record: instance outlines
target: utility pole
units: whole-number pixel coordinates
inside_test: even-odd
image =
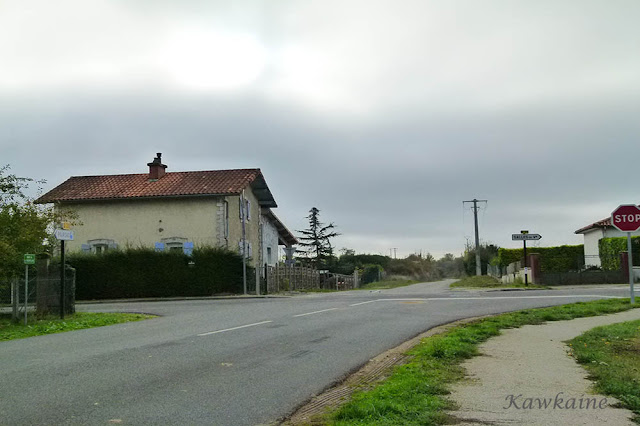
[[[488,200],[479,200],[474,198],[473,200],[463,201],[463,207],[465,203],[473,203],[474,218],[475,230],[475,248],[476,254],[475,252],[476,262],[476,275],[481,277],[482,273],[480,255],[479,233],[478,224],[478,212],[479,208],[477,204],[480,203],[484,203],[486,204]]]
[[[394,259],[397,259],[397,249],[399,248],[393,248],[394,254]]]
[[[243,268],[243,294],[247,295],[247,253],[246,230],[246,219],[245,194],[243,189],[241,194],[240,201],[240,210],[242,229],[242,252],[243,262],[242,264]]]

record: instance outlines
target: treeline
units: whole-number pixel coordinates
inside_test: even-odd
[[[329,259],[326,267],[332,272],[344,274],[352,274],[356,268],[360,271],[364,284],[382,279],[409,279],[425,281],[433,281],[445,278],[457,278],[464,274],[464,263],[462,257],[456,257],[452,254],[447,254],[437,261],[430,253],[423,256],[413,254],[405,258],[397,259],[382,255],[368,254],[356,254],[351,250],[346,250],[343,255]]]

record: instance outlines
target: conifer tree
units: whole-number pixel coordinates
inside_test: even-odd
[[[300,241],[299,246],[302,248],[297,252],[302,254],[302,260],[316,268],[320,269],[326,266],[328,261],[333,255],[333,248],[329,239],[341,235],[333,230],[336,226],[332,223],[326,225],[319,221],[319,216],[320,210],[314,207],[309,211],[307,218],[309,221],[309,226],[306,230],[297,231],[303,235],[299,239]]]

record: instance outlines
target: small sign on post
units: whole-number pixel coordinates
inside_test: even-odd
[[[529,270],[528,266],[527,253],[526,240],[539,240],[543,237],[538,234],[530,234],[528,230],[522,230],[520,234],[512,234],[512,241],[523,241],[524,268],[525,274],[525,287],[528,287],[528,274]]]
[[[35,264],[36,257],[35,254],[24,254],[24,264],[27,265],[31,265]]]
[[[56,229],[54,232],[55,238],[61,241],[65,241],[74,240],[74,235],[73,231],[69,230],[60,229]]]
[[[631,204],[626,205],[621,205],[612,212],[611,217],[611,222],[614,227],[623,232],[627,233],[628,264],[630,292],[630,303],[635,304],[633,263],[632,255],[631,232],[637,231],[640,227],[640,209],[637,205]]]

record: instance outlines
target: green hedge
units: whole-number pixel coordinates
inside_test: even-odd
[[[76,300],[156,297],[205,296],[222,293],[243,293],[242,275],[242,258],[238,253],[216,248],[195,248],[191,257],[179,252],[156,252],[152,249],[139,248],[122,250],[110,251],[101,255],[76,253],[67,256],[67,262],[76,269]],[[247,268],[248,281],[255,290],[255,273],[252,268]]]
[[[584,266],[584,245],[562,245],[564,246],[546,247],[532,247],[527,249],[527,254],[536,253],[540,255],[540,264],[542,272],[564,272],[581,270]],[[503,267],[507,266],[511,263],[523,260],[523,249],[512,249],[500,248],[498,251],[498,264]]]
[[[599,250],[602,270],[620,270],[620,252],[627,251],[627,237],[616,237],[614,238],[604,238],[599,241]],[[632,237],[632,249],[634,260],[634,264],[638,264],[638,255],[640,252],[640,237]]]
[[[373,264],[367,264],[369,265],[364,265],[362,273],[362,280],[363,284],[366,284],[379,281],[380,275],[384,270],[381,265]]]

